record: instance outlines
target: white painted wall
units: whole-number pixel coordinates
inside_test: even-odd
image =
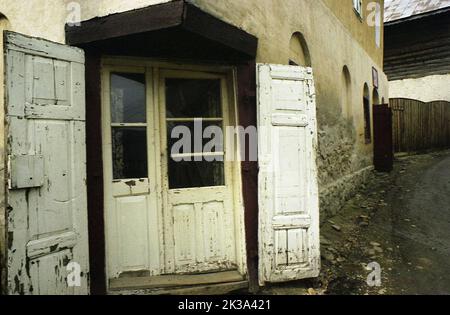
[[[80,6],[80,17],[82,21],[111,14],[140,8],[160,3],[168,2],[172,0],[70,0],[0,0],[0,13],[4,14],[9,20],[12,30],[26,35],[43,38],[60,43],[65,43],[65,33],[64,26],[69,16],[72,12],[73,4]]]
[[[423,102],[439,101],[441,100],[450,101],[450,73],[445,75],[434,75],[421,78],[398,80],[389,82],[390,98],[407,98],[419,100]]]

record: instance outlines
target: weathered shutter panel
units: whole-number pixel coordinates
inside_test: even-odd
[[[88,244],[87,223],[86,178],[84,55],[82,50],[38,39],[28,37],[7,31],[5,38],[6,70],[6,118],[8,141],[7,146],[9,186],[7,195],[8,265],[8,294],[88,294]],[[69,273],[65,268],[70,262],[79,263],[81,280],[79,286],[69,286],[67,280]],[[76,267],[73,275],[77,276]],[[76,284],[76,278],[71,278]]]
[[[259,163],[259,255],[260,259],[259,276],[261,286],[266,282],[281,282],[318,276],[320,268],[319,208],[316,158],[317,136],[315,95],[312,69],[303,67],[259,64],[257,72],[258,92]]]

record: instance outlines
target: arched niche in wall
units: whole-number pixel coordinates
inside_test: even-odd
[[[370,92],[369,87],[367,83],[364,84],[363,97],[363,103],[364,123],[364,127],[365,143],[367,144],[371,143],[372,139],[371,128],[371,111]]]
[[[1,54],[3,57],[3,31],[8,30],[9,28],[9,22],[6,16],[4,15],[0,12],[0,44]],[[4,59],[2,58],[1,58],[2,60]],[[1,60],[0,62],[2,62]]]
[[[372,100],[374,105],[378,105],[382,104],[380,102],[380,95],[379,97],[378,89],[376,88],[374,88],[372,96]]]
[[[311,67],[312,63],[311,62],[311,58],[308,46],[306,41],[304,37],[301,32],[296,32],[291,36],[289,47],[290,45],[289,64],[291,65],[295,65]]]
[[[9,22],[6,16],[4,15],[0,12],[0,30],[2,33],[2,38],[3,36],[3,31],[8,29],[9,27]]]
[[[3,42],[3,31],[8,30],[9,28],[9,22],[6,16],[4,15],[0,12],[0,83],[2,86],[0,86],[0,105],[3,110],[3,107],[3,80],[4,70],[3,66],[4,60],[3,55],[4,51]]]
[[[341,80],[342,88],[341,86],[342,96],[342,108],[343,116],[348,119],[352,117],[353,113],[352,98],[352,85],[351,76],[349,70],[347,66],[344,66],[342,72]]]

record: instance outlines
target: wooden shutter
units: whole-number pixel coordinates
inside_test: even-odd
[[[257,69],[258,95],[259,159],[259,257],[260,261],[259,272],[260,284],[267,282],[281,282],[318,276],[320,267],[319,209],[316,158],[317,136],[315,95],[312,69],[303,67],[259,64]]]
[[[8,211],[7,216],[8,243],[8,294],[88,294],[88,249],[86,181],[84,54],[82,50],[38,39],[28,37],[7,31],[5,38],[6,70],[6,119],[8,140],[7,144],[9,187],[7,194]],[[79,264],[81,280],[79,286],[69,287],[66,279],[70,272],[65,268],[71,262]]]

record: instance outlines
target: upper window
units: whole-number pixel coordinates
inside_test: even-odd
[[[110,78],[111,82],[111,120],[112,136],[113,176],[114,180],[148,178],[147,165],[147,140],[146,95],[146,83],[144,74],[123,73],[112,73]]]
[[[355,11],[359,16],[360,17],[362,18],[363,16],[363,9],[362,0],[353,0],[353,6]]]

